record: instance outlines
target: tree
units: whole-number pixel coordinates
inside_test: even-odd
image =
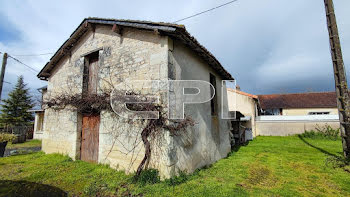
[[[23,76],[20,76],[14,89],[9,93],[8,98],[3,100],[3,103],[1,111],[2,113],[0,117],[1,122],[6,124],[13,125],[22,125],[34,120],[32,113],[27,111],[34,107],[33,100],[32,102],[31,97],[29,94],[29,90],[30,89],[26,88],[26,85],[23,80]]]

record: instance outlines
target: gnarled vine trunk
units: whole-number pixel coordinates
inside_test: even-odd
[[[141,133],[141,135],[145,150],[145,154],[143,159],[139,165],[135,176],[137,178],[139,177],[141,173],[144,168],[147,168],[151,158],[151,146],[150,142],[148,138],[153,130],[155,129],[155,124],[156,120],[152,119],[151,119],[147,125],[143,130]]]

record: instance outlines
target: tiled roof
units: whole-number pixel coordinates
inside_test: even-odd
[[[336,96],[335,92],[315,92],[313,93],[306,93],[284,94],[261,95],[258,95],[259,104],[262,109],[278,109],[283,108],[281,109],[304,108],[336,108],[337,106]]]
[[[89,24],[114,25],[124,27],[128,27],[146,30],[157,31],[161,34],[166,35],[181,41],[182,42],[196,53],[212,67],[221,76],[226,80],[233,80],[233,78],[213,55],[192,36],[187,32],[184,25],[174,24],[170,23],[154,22],[145,21],[129,20],[112,19],[98,18],[92,17],[94,18],[85,18],[82,22],[66,41],[63,44],[57,51],[50,60],[39,73],[37,76],[41,79],[46,80],[51,74],[51,72],[61,58],[69,54],[71,49],[78,43],[80,39],[89,29]]]
[[[235,89],[229,88],[227,88],[228,91],[235,92],[242,95],[250,97],[255,99],[259,98],[255,95],[251,94]]]

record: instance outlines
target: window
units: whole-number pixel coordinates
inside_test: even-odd
[[[266,109],[263,114],[264,115],[282,115],[282,109]]]
[[[216,77],[212,74],[210,72],[210,82],[213,86],[215,91],[215,94],[212,100],[211,101],[211,115],[217,115],[217,93],[216,89],[217,91],[216,84]],[[213,93],[213,89],[210,88],[211,94],[212,95]]]
[[[308,115],[326,115],[330,114],[330,112],[309,112]]]
[[[44,114],[43,112],[39,113],[37,115],[37,120],[36,131],[43,131]]]

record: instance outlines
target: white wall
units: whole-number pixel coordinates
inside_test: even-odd
[[[252,117],[251,118],[251,120],[243,123],[243,127],[244,126],[248,128],[251,128],[253,133],[253,137],[257,135],[255,127],[256,105],[256,100],[250,96],[245,95],[241,94],[235,90],[231,89],[228,89],[227,94],[228,92],[228,98],[229,110],[232,111],[238,111],[242,113],[243,115]]]
[[[339,127],[339,119],[338,115],[309,115],[307,116],[258,116],[256,119],[256,130],[258,135],[265,136],[285,136],[303,133],[307,130],[314,130],[318,126],[322,127],[328,125],[335,129]]]

